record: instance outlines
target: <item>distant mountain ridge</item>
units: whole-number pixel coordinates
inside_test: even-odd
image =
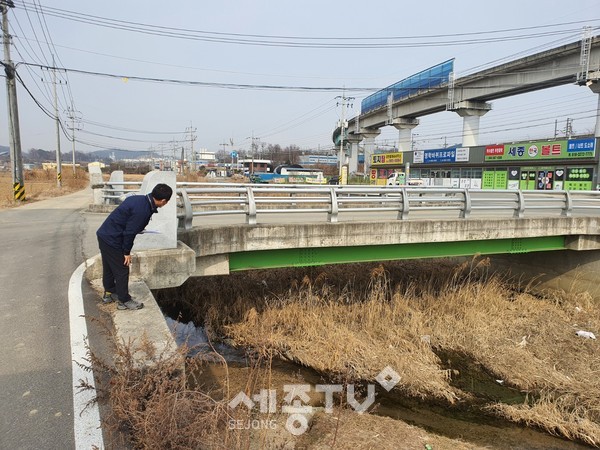
[[[152,156],[156,157],[160,156],[156,152],[148,151],[132,151],[117,149],[107,149],[90,152],[84,152],[76,151],[75,156],[76,162],[91,162],[95,161],[110,162],[114,160],[133,159],[147,158]],[[56,160],[56,152],[39,149],[30,149],[27,151],[23,151],[22,156],[23,162],[30,163],[52,162]],[[9,159],[10,155],[10,148],[7,146],[0,145],[0,159]],[[61,152],[63,162],[70,162],[72,159],[72,152]]]

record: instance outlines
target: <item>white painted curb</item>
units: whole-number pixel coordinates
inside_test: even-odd
[[[70,339],[72,362],[72,369],[74,425],[75,450],[87,450],[95,448],[104,449],[104,445],[99,410],[97,403],[89,403],[96,395],[95,384],[93,372],[86,372],[79,364],[86,366],[90,364],[86,359],[87,352],[86,341],[88,334],[85,316],[81,286],[84,273],[87,267],[93,263],[96,258],[90,258],[79,266],[73,273],[70,279],[68,292],[69,308]],[[81,391],[78,387],[80,380],[84,380],[94,389]]]

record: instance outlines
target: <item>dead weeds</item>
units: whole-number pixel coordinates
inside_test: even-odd
[[[83,169],[77,167],[75,175],[71,168],[62,171],[62,188],[57,187],[56,174],[56,170],[45,170],[41,169],[29,170],[24,171],[25,197],[27,202],[31,202],[61,196],[83,189],[89,184],[88,177],[88,173]],[[12,181],[12,174],[9,172],[0,172],[0,208],[13,207],[22,204],[14,200]]]
[[[386,366],[393,368],[402,378],[394,390],[397,395],[445,404],[453,408],[478,406],[481,410],[515,422],[544,429],[554,434],[600,447],[600,360],[597,356],[597,341],[579,338],[574,332],[583,329],[600,334],[600,308],[586,295],[553,294],[543,297],[515,289],[510,280],[489,273],[486,260],[477,260],[458,267],[447,261],[393,263],[250,272],[189,282],[180,289],[158,293],[159,302],[186,313],[215,337],[225,338],[236,345],[275,353],[332,376],[343,376],[350,380],[371,381]],[[468,389],[460,380],[462,372],[476,368],[485,382]],[[518,400],[504,401],[517,391]],[[460,364],[465,359],[471,362],[469,369]],[[490,383],[498,387],[497,392],[490,388]],[[181,303],[167,301],[180,298]]]

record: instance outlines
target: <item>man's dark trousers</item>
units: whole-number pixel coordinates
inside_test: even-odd
[[[124,265],[124,254],[122,250],[113,248],[108,245],[100,238],[98,237],[99,247],[101,254],[103,269],[103,286],[105,291],[117,294],[119,301],[124,303],[131,299],[128,289],[129,273],[129,267]]]

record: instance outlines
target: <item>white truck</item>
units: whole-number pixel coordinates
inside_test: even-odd
[[[410,178],[407,181],[405,174],[401,172],[393,172],[388,176],[387,180],[386,185],[391,186],[424,186],[424,182],[422,179]]]

